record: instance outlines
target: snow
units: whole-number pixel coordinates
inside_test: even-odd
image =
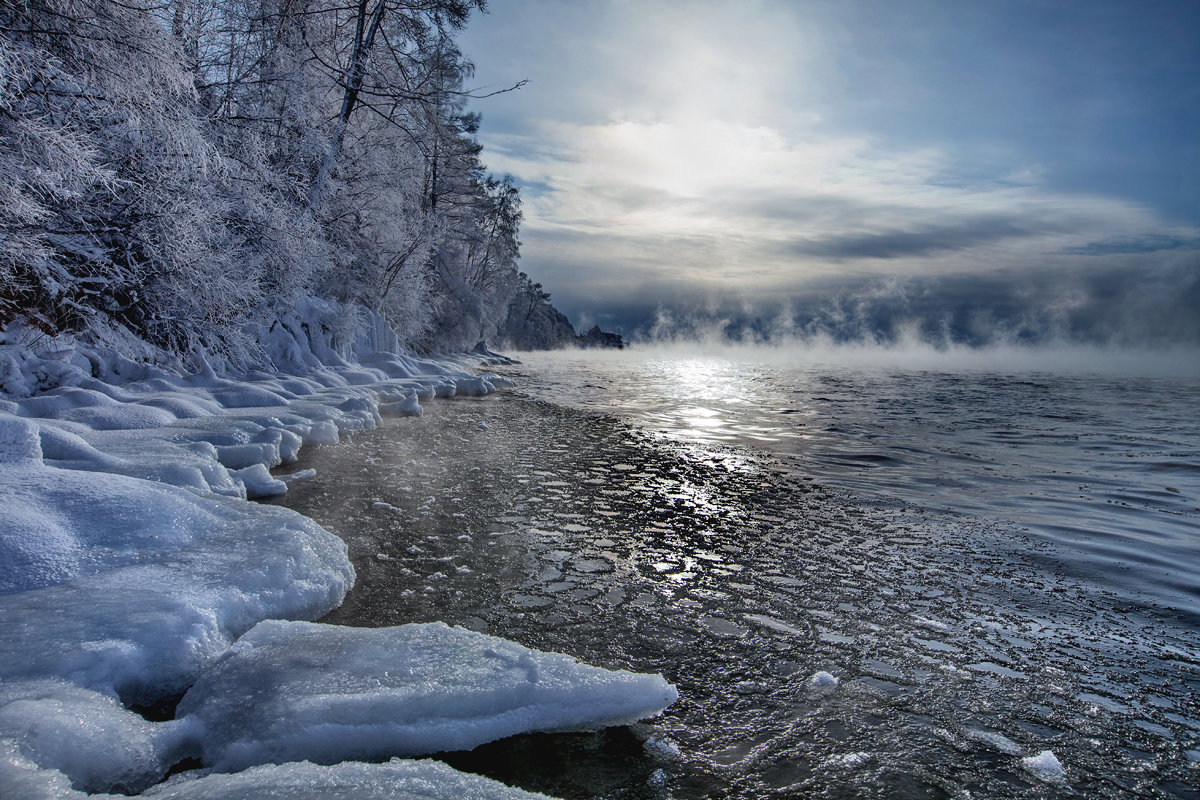
[[[371,629],[267,620],[249,632],[189,690],[178,708],[179,719],[198,721],[204,763],[224,772],[258,764],[305,760],[322,763],[467,749],[520,732],[593,729],[631,723],[657,714],[677,699],[677,691],[660,676],[606,670],[582,664],[569,656],[535,651],[499,638],[438,623]]]
[[[328,767],[305,762],[255,767],[236,774],[211,774],[198,778],[182,776],[146,792],[144,796],[158,800],[303,800],[434,800],[547,800],[545,795],[525,792],[479,776],[461,773],[440,762],[394,759],[387,763],[375,764],[348,762]]]
[[[46,356],[0,344],[0,497],[0,784],[4,798],[79,798],[89,792],[146,793],[154,797],[391,797],[401,785],[414,797],[527,798],[531,795],[437,765],[408,762],[253,767],[235,775],[193,773],[156,786],[173,764],[198,755],[223,769],[250,767],[260,761],[380,759],[473,745],[518,732],[617,725],[655,714],[675,699],[675,690],[661,676],[611,672],[479,634],[436,624],[361,632],[311,622],[339,605],[355,578],[343,541],[291,510],[245,501],[288,491],[288,483],[316,474],[310,469],[272,477],[270,468],[295,461],[302,449],[378,425],[382,414],[417,414],[432,397],[487,393],[511,381],[467,373],[480,359],[424,359],[393,353],[364,356],[265,342],[300,365],[295,375],[256,371],[231,380],[206,367],[191,376],[67,342]],[[151,722],[125,707],[168,703],[188,691],[175,721]],[[270,677],[273,702],[248,700]]]
[[[9,740],[16,752],[45,770],[59,770],[78,788],[89,791],[133,792],[142,790],[162,779],[170,765],[178,743],[179,723],[152,723],[125,709],[111,697],[55,679],[8,682],[0,686],[0,740]],[[3,773],[0,769],[0,785],[4,785]]]

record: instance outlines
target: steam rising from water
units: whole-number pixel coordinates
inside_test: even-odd
[[[630,352],[617,351],[599,357],[615,360],[721,359],[736,362],[776,365],[834,365],[951,372],[972,371],[1010,374],[1034,373],[1158,377],[1200,377],[1200,347],[1185,344],[1154,349],[1060,342],[1037,345],[994,344],[975,347],[962,344],[932,344],[910,330],[892,342],[864,341],[838,342],[827,334],[781,336],[762,341],[734,341],[724,336],[720,325],[702,331],[690,330],[686,336],[660,332],[655,338],[633,344]]]
[[[1200,347],[1200,262],[1181,260],[1173,264],[1147,264],[1086,274],[1062,273],[991,276],[898,277],[872,280],[852,279],[810,286],[804,293],[782,292],[771,298],[724,296],[706,299],[681,295],[656,308],[631,307],[609,324],[635,341],[759,344],[821,346],[844,344],[907,350],[924,346],[940,351],[956,347],[985,348],[1009,346],[1017,348],[1114,347],[1138,351]]]

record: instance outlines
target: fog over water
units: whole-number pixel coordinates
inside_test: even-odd
[[[1191,797],[1200,765],[1200,543],[1200,446],[1197,378],[1163,375],[1174,365],[1098,351],[1067,353],[832,350],[810,353],[696,348],[535,354],[504,370],[519,388],[489,398],[431,401],[423,417],[388,421],[381,429],[306,456],[318,473],[282,499],[348,539],[360,583],[328,621],[371,626],[439,618],[608,666],[662,673],[681,688],[680,703],[645,725],[599,733],[519,737],[444,758],[456,766],[560,797]]]

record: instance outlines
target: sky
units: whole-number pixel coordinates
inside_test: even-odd
[[[524,199],[521,267],[553,294],[553,302],[580,328],[596,323],[627,335],[718,324],[733,333],[826,330],[844,338],[891,336],[904,327],[969,343],[1067,338],[1106,342],[1200,343],[1200,4],[1192,0],[981,0],[965,3],[924,0],[492,0],[488,14],[475,16],[458,42],[477,70],[471,85],[481,94],[528,80],[521,89],[473,102],[484,117],[480,137],[489,170],[514,175]]]

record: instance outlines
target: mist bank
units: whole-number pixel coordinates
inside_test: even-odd
[[[548,357],[624,360],[661,360],[666,361],[715,360],[772,365],[812,365],[831,364],[871,368],[929,371],[969,371],[1007,374],[1044,373],[1067,375],[1098,375],[1142,377],[1200,378],[1200,345],[1182,344],[1151,348],[1052,341],[1025,345],[1001,343],[978,346],[955,344],[936,345],[909,334],[891,342],[837,341],[826,335],[778,337],[768,341],[736,341],[723,337],[718,329],[697,335],[638,340],[621,351],[598,351],[585,354],[566,352]]]
[[[741,343],[768,343],[821,337],[835,343],[887,346],[919,341],[934,347],[1037,346],[1085,345],[1155,350],[1180,346],[1200,346],[1200,256],[1180,253],[1169,261],[1123,260],[1087,272],[1032,268],[1003,274],[903,275],[812,280],[763,292],[750,285],[724,290],[701,286],[653,286],[633,300],[596,296],[589,312],[560,291],[557,304],[574,319],[591,320],[622,333],[632,342],[714,340]]]

